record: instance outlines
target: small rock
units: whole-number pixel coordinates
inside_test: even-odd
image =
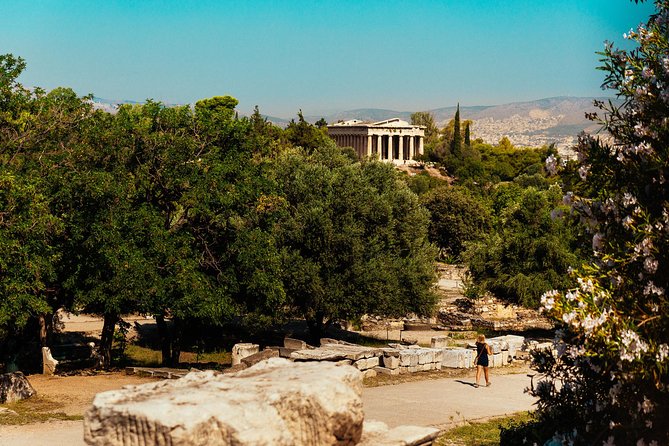
[[[256,353],[241,359],[241,362],[248,367],[252,366],[262,361],[275,357],[279,357],[279,352],[275,350],[270,349],[266,349],[261,352]]]
[[[303,350],[308,348],[308,346],[306,342],[301,340],[287,337],[285,338],[284,339],[284,347],[289,349],[298,350]]]
[[[232,348],[232,366],[236,365],[240,363],[241,359],[252,355],[259,352],[259,345],[250,343],[237,343]]]
[[[37,393],[23,373],[19,371],[18,372],[8,373],[0,375],[0,403],[11,403],[32,397]]]

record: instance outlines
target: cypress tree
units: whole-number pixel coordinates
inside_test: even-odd
[[[471,145],[470,136],[470,126],[469,122],[467,122],[465,127],[465,131],[464,142],[465,146],[468,147]]]
[[[460,129],[460,120],[459,103],[458,103],[454,119],[454,123],[453,138],[451,144],[451,151],[452,155],[459,157],[462,151],[462,135]]]

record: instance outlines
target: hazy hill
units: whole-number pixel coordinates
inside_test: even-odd
[[[460,105],[461,120],[470,119],[474,121],[472,128],[472,136],[490,143],[496,143],[506,135],[514,144],[522,146],[540,146],[545,144],[556,143],[561,149],[575,144],[577,134],[584,130],[594,132],[599,129],[599,125],[586,119],[585,113],[595,111],[592,97],[552,97],[533,101],[521,102],[490,106],[476,106]],[[324,117],[330,124],[340,120],[357,119],[374,121],[397,117],[410,121],[411,112],[380,109],[357,109],[338,113]],[[439,127],[445,125],[454,116],[456,109],[455,105],[431,110]],[[308,117],[313,122],[320,117]]]
[[[472,119],[472,138],[480,138],[489,143],[496,143],[506,135],[516,146],[538,146],[554,143],[563,150],[573,145],[580,131],[597,132],[599,125],[585,119],[585,113],[595,111],[592,97],[552,97],[533,101],[519,102],[489,106],[471,106],[462,104],[460,108],[462,120]],[[339,112],[325,116],[306,116],[307,120],[313,123],[322,117],[329,123],[352,119],[375,121],[396,117],[409,121],[412,112],[370,108],[364,108]],[[430,110],[439,126],[446,124],[454,117],[456,106],[450,106]],[[111,100],[95,97],[94,107],[114,112],[119,104],[139,102],[124,100]],[[291,118],[264,116],[271,122],[284,128],[289,122]]]

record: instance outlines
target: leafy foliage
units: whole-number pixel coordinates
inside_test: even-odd
[[[436,302],[430,286],[436,278],[433,263],[435,253],[427,238],[428,213],[420,206],[417,198],[398,177],[391,165],[375,162],[357,163],[352,160],[332,144],[315,150],[311,155],[290,151],[277,161],[274,170],[275,179],[281,195],[285,200],[285,209],[275,226],[277,243],[283,255],[284,285],[289,301],[307,320],[315,337],[320,336],[324,324],[333,320],[353,320],[367,313],[394,316],[410,313],[427,314]]]
[[[473,197],[466,189],[454,187],[443,187],[432,190],[420,198],[431,214],[431,220],[429,229],[430,239],[443,251],[443,255],[458,259],[464,250],[467,242],[480,239],[490,227],[490,214],[488,208],[479,200]]]
[[[469,245],[464,257],[474,280],[481,286],[490,291],[503,300],[533,308],[538,307],[540,297],[546,289],[563,286],[568,283],[566,275],[569,268],[577,265],[578,261],[575,236],[565,220],[554,218],[556,208],[561,200],[561,189],[556,185],[547,190],[538,190],[532,187],[523,189],[514,184],[498,186],[493,208],[498,212],[495,224],[495,230]]]
[[[28,90],[15,81],[25,66],[24,60],[5,54],[0,57],[0,290],[0,361],[16,361],[17,351],[49,344],[54,312],[61,308],[98,314],[104,317],[101,343],[102,367],[111,366],[114,332],[125,328],[121,315],[132,312],[154,315],[161,339],[163,364],[177,365],[187,329],[242,320],[259,327],[299,311],[318,330],[327,320],[356,318],[365,313],[388,314],[429,313],[435,301],[432,293],[434,248],[427,241],[427,213],[392,167],[374,162],[359,164],[350,150],[337,149],[323,130],[306,123],[302,114],[283,131],[265,120],[257,108],[251,118],[237,118],[235,97],[219,96],[198,101],[194,107],[168,107],[150,100],[142,105],[123,105],[113,114],[93,110],[87,98],[79,98],[70,89]]]
[[[411,114],[411,125],[417,125],[424,126],[425,141],[425,145],[430,146],[434,144],[438,140],[439,136],[439,130],[435,122],[434,117],[431,112],[416,112]]]
[[[621,107],[597,102],[604,113],[603,125],[613,138],[609,141],[582,134],[577,147],[578,162],[575,168],[580,181],[571,181],[575,188],[564,197],[589,230],[592,242],[591,261],[571,274],[571,286],[548,292],[542,298],[544,309],[565,325],[557,337],[558,356],[544,353],[535,356],[533,366],[545,377],[533,391],[539,398],[539,423],[526,426],[526,430],[539,431],[541,442],[553,436],[554,444],[562,441],[577,445],[604,444],[660,445],[669,443],[669,428],[666,417],[669,406],[669,302],[666,293],[669,288],[668,260],[669,193],[665,176],[669,165],[668,91],[669,77],[669,2],[658,0],[656,14],[626,36],[639,46],[631,51],[616,50],[608,43],[603,53],[604,87],[614,90],[625,101]],[[557,159],[548,159],[549,168],[555,169]]]
[[[329,140],[326,134],[327,127],[322,128],[309,124],[305,119],[301,110],[298,113],[298,121],[291,120],[285,131],[285,137],[290,144],[297,147],[301,147],[309,152],[310,152],[323,145]]]

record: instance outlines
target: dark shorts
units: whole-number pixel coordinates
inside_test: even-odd
[[[489,365],[489,358],[487,357],[482,357],[478,359],[477,364],[478,365],[485,367],[488,367]]]

